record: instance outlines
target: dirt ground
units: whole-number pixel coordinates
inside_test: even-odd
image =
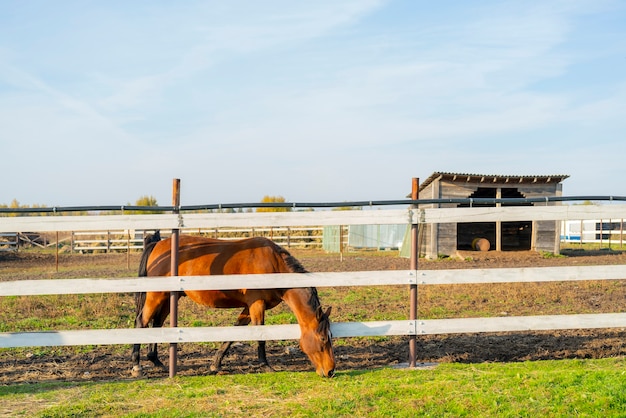
[[[604,329],[544,332],[439,335],[418,336],[418,362],[431,363],[454,362],[472,363],[487,362],[515,362],[533,360],[576,358],[602,358],[626,355],[626,329]],[[95,347],[0,349],[0,384],[13,384],[52,381],[88,381],[130,379],[130,348],[117,346],[99,346]],[[593,252],[574,250],[563,251],[563,257],[547,257],[535,252],[464,252],[449,260],[419,261],[419,269],[463,269],[480,268],[626,264],[626,252],[604,250]],[[338,372],[406,364],[408,357],[408,337],[345,338],[335,343]],[[309,271],[343,271],[409,269],[409,260],[389,254],[331,256],[303,251],[292,251]],[[0,280],[14,280],[27,277],[19,274],[44,267],[42,276],[64,278],[63,270],[51,273],[55,260],[54,255],[30,253],[0,253]],[[573,296],[602,312],[623,312],[625,307],[626,284],[626,280],[613,283],[610,293],[603,288],[579,286],[580,293]],[[110,272],[107,266],[124,264],[137,265],[137,256],[127,259],[126,255],[105,254],[94,256],[63,255],[59,262],[62,267],[75,262],[80,273],[84,269],[83,277],[106,277]],[[294,342],[268,342],[268,359],[276,371],[310,371],[313,367]],[[209,366],[216,347],[210,344],[179,344],[179,375],[185,376],[209,374]],[[256,364],[256,343],[236,343],[225,360],[223,373],[256,373],[265,371]],[[143,361],[147,378],[167,377],[167,371],[149,367],[149,362]],[[512,307],[527,305],[524,293],[519,293],[521,299],[510,301]],[[167,365],[167,345],[161,345],[161,359]],[[375,309],[386,310],[385,303],[379,302]],[[508,308],[513,316],[519,314],[514,308]],[[561,299],[554,299],[557,310]],[[482,301],[471,301],[472,307]]]

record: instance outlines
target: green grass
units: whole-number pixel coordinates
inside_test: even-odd
[[[294,416],[298,417],[339,416],[407,417],[422,416],[453,417],[525,417],[548,416],[610,417],[626,415],[626,362],[622,359],[566,360],[518,363],[442,364],[433,369],[413,370],[384,369],[340,372],[335,379],[322,379],[313,373],[295,373],[285,372],[264,374],[186,377],[166,379],[108,382],[23,384],[0,387],[0,412],[18,416],[60,417],[71,416],[183,417],[208,416],[250,417],[257,416]]]
[[[313,373],[288,373],[182,377],[158,379],[25,384],[0,385],[0,415],[52,417],[73,416],[126,416],[130,417],[209,416],[250,417],[271,416],[444,416],[521,416],[626,416],[626,363],[622,357],[598,360],[570,360],[501,364],[442,364],[432,370],[340,370],[334,380],[323,380]],[[420,291],[420,318],[499,316],[503,311],[511,315],[592,312],[598,308],[581,304],[581,294],[598,295],[614,301],[602,309],[610,313],[623,302],[623,283],[607,281],[600,283],[449,286],[426,287]],[[111,294],[0,298],[0,332],[34,330],[100,328],[128,328],[133,326],[134,304],[132,294]],[[333,321],[392,319],[407,319],[407,290],[405,285],[357,289],[322,288],[319,295],[325,306],[333,305]],[[241,310],[209,310],[186,299],[181,302],[180,323],[184,325],[231,325]],[[89,262],[76,272],[64,267],[59,274],[49,269],[29,271],[30,276],[44,278],[94,277],[108,274],[97,265],[99,258],[80,256]],[[267,313],[267,323],[294,323],[293,314],[282,305]],[[54,357],[56,348],[11,349],[37,356]],[[117,276],[132,276],[122,259]],[[344,339],[337,339],[336,347],[350,344]],[[117,346],[116,350],[127,352],[127,346]],[[4,272],[6,277],[24,272]],[[74,348],[87,352],[90,346]]]

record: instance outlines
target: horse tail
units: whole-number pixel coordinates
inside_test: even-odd
[[[139,266],[138,277],[147,277],[147,269],[148,259],[156,244],[161,240],[160,231],[157,230],[154,234],[149,234],[144,237],[144,249],[141,257]],[[144,304],[146,300],[146,292],[135,292],[136,314],[136,324],[140,324],[140,317],[142,313]]]

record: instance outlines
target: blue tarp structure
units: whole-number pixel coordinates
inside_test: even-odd
[[[400,250],[408,230],[409,226],[405,224],[392,225],[350,225],[348,235],[347,246],[356,249],[371,249],[384,250],[389,249]],[[323,250],[330,252],[340,252],[339,244],[340,244],[340,226],[329,226],[324,228],[323,243]]]

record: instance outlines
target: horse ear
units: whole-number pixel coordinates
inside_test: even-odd
[[[330,317],[331,312],[332,308],[332,307],[329,306],[325,313],[326,318],[327,317]]]

